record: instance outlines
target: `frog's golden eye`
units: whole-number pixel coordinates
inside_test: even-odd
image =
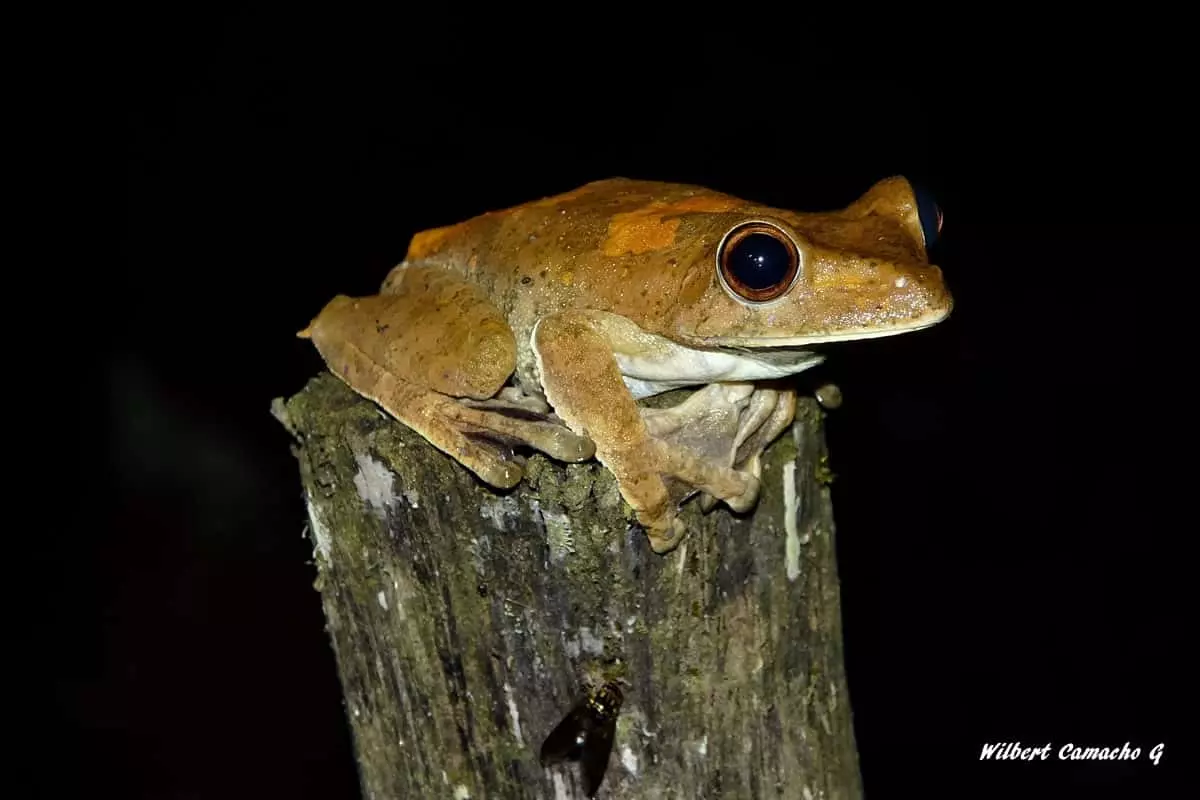
[[[782,229],[765,222],[748,222],[733,228],[725,237],[718,248],[717,259],[718,272],[723,283],[737,298],[751,302],[766,302],[779,298],[791,288],[799,272],[801,257],[795,242]]]

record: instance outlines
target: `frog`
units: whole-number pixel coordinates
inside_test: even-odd
[[[695,184],[620,177],[594,181],[566,191],[413,234],[403,259],[389,270],[376,294],[333,296],[297,335],[312,342],[330,372],[393,419],[411,428],[494,490],[508,491],[521,482],[530,452],[569,464],[596,460],[614,476],[617,490],[656,554],[672,552],[686,536],[682,505],[697,494],[705,514],[722,502],[735,514],[749,514],[759,501],[764,450],[792,424],[798,404],[794,376],[823,362],[831,344],[917,332],[946,320],[954,303],[940,267],[930,262],[929,249],[942,231],[943,212],[916,183],[898,175],[879,180],[847,206],[822,212],[780,208]],[[687,397],[674,405],[656,406],[649,399],[680,389]]]

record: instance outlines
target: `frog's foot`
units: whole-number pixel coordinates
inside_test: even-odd
[[[377,403],[393,417],[414,430],[440,450],[455,459],[489,485],[502,489],[513,488],[523,477],[523,459],[516,453],[520,447],[530,447],[562,461],[582,461],[592,457],[595,447],[591,441],[572,432],[561,424],[520,404],[500,399],[479,401],[459,400],[404,380],[381,370],[367,358],[350,358],[341,376],[361,395]],[[371,380],[357,380],[368,374]]]
[[[796,405],[795,390],[762,388],[755,391],[748,406],[739,421],[739,428],[735,438],[732,468],[761,479],[761,455],[770,444],[793,423]],[[715,506],[718,498],[705,492],[700,499],[701,510],[707,514]]]
[[[707,457],[660,439],[650,439],[657,476],[665,490],[661,504],[636,510],[638,519],[645,529],[651,548],[659,555],[675,549],[688,531],[685,525],[677,515],[677,510],[682,500],[700,491],[725,499],[737,510],[743,511],[753,507],[759,492],[759,480],[752,475],[713,464]]]
[[[657,554],[661,555],[669,552],[676,548],[687,533],[687,529],[684,523],[676,517],[670,516],[664,528],[647,528],[647,538],[652,550]]]
[[[761,476],[760,453],[790,422],[794,409],[794,393],[739,382],[711,384],[695,392],[679,405],[664,409],[642,409],[649,435],[666,448],[663,457],[672,466],[665,479],[673,500],[680,504],[697,492],[701,492],[701,509],[708,513],[720,499],[739,514],[750,510],[757,501]]]
[[[750,510],[757,501],[759,490],[759,478],[751,473],[723,466],[704,455],[686,447],[675,445],[662,439],[655,439],[659,468],[670,493],[677,506],[698,491],[724,500],[732,509],[740,513]]]
[[[726,466],[732,465],[735,442],[741,416],[754,395],[754,385],[750,383],[714,383],[692,393],[679,404],[666,408],[642,408],[641,413],[649,435],[677,446],[688,448]]]
[[[501,400],[489,401],[456,400],[412,385],[405,385],[403,391],[394,391],[385,396],[387,410],[400,421],[416,430],[436,447],[454,458],[491,486],[505,490],[514,486],[522,479],[524,460],[517,452],[524,447],[533,448],[559,460],[571,462],[586,460],[594,455],[594,444],[589,440],[575,434],[560,424],[543,418],[525,408]],[[405,398],[403,403],[394,402],[400,397]]]
[[[521,447],[533,448],[557,460],[572,463],[585,461],[595,456],[595,444],[589,439],[573,432],[551,413],[545,404],[538,406],[533,398],[525,396],[502,395],[492,400],[457,400],[458,409],[447,414],[462,425],[465,435],[477,441],[489,441],[512,450]]]

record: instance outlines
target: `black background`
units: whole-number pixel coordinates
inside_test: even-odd
[[[571,36],[462,38],[458,24],[294,14],[148,20],[122,44],[125,181],[121,287],[126,299],[102,343],[110,452],[102,536],[80,537],[72,580],[89,602],[63,607],[59,624],[81,626],[56,674],[55,705],[75,733],[85,781],[135,798],[357,798],[356,772],[332,655],[325,636],[296,465],[269,401],[296,392],[322,367],[313,348],[294,336],[333,293],[369,294],[404,253],[411,233],[616,175],[695,183],[777,205],[813,210],[844,205],[885,175],[905,174],[930,186],[947,214],[944,236],[934,253],[956,296],[953,318],[929,332],[846,347],[820,368],[847,396],[829,419],[849,680],[865,785],[869,796],[1046,794],[1148,796],[1186,753],[1170,735],[1178,698],[1166,675],[1168,643],[1182,635],[1163,548],[1196,528],[1190,504],[1192,431],[1174,421],[1185,405],[1195,288],[1194,193],[1179,98],[1164,77],[1117,80],[1066,61],[1058,71],[1029,69],[1032,45],[998,62],[895,48],[823,56],[792,40],[683,38],[585,44]],[[1139,763],[980,763],[982,743],[1021,740],[1025,744],[1140,745]],[[1157,769],[1143,755],[1161,740],[1168,752]]]

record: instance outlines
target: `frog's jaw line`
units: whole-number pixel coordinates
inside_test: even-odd
[[[945,319],[949,315],[941,314],[935,317],[924,319],[916,323],[885,328],[848,330],[836,333],[789,337],[726,338],[722,337],[706,340],[705,345],[719,347],[741,347],[757,349],[768,349],[780,347],[797,347],[889,337],[919,331],[932,327]]]

